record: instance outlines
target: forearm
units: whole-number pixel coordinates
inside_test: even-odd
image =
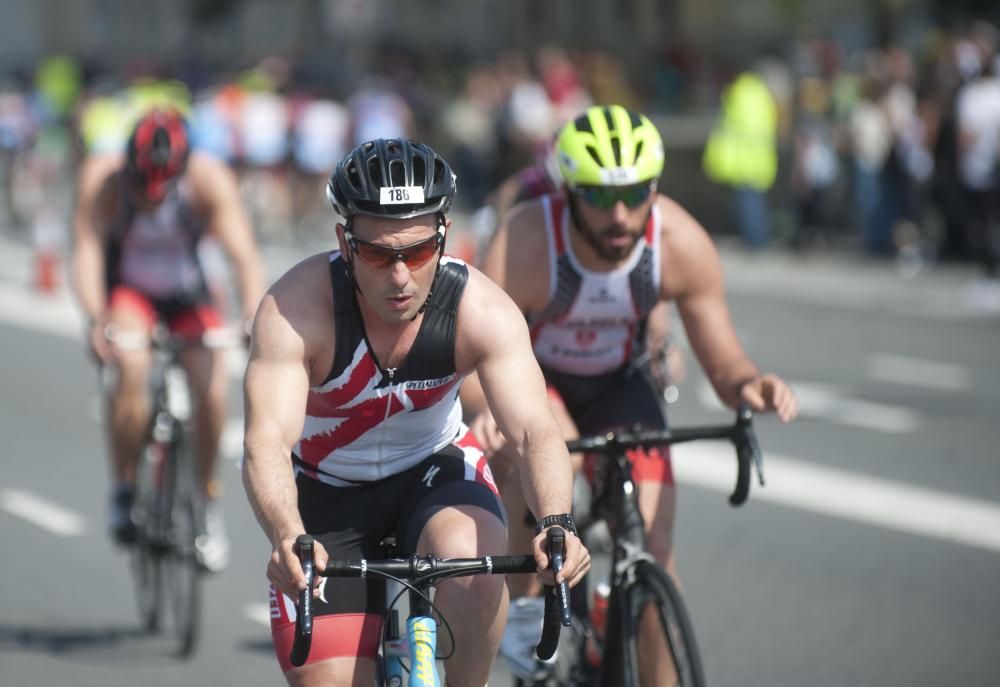
[[[252,508],[259,523],[273,546],[283,540],[300,534],[305,531],[298,509],[297,490],[289,458],[287,453],[282,454],[281,447],[259,447],[252,449],[247,447],[242,474],[245,489]]]
[[[85,316],[92,321],[99,320],[104,314],[107,308],[107,291],[105,282],[103,258],[90,247],[78,249],[73,260],[73,272],[72,277],[75,293]]]
[[[561,434],[556,427],[556,431],[543,431],[536,434],[527,433],[519,448],[519,453],[523,457],[520,471],[524,493],[529,507],[537,519],[548,515],[572,512],[573,471],[565,443]]]
[[[264,292],[264,278],[263,267],[259,259],[254,255],[249,255],[241,258],[236,271],[237,275],[237,284],[241,300],[243,314],[249,318],[255,313]]]
[[[748,382],[758,377],[760,372],[756,365],[748,358],[742,357],[741,359],[721,369],[709,374],[710,381],[720,400],[730,408],[735,409],[741,404],[741,389]]]

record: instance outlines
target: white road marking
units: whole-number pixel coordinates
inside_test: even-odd
[[[82,535],[85,530],[85,522],[83,517],[63,507],[24,490],[12,489],[2,489],[0,493],[0,509],[59,536],[66,537],[73,537]]]
[[[220,456],[234,460],[239,460],[243,454],[244,421],[242,416],[228,418],[224,427],[220,443]]]
[[[50,296],[41,295],[28,289],[23,286],[0,282],[0,320],[6,323],[35,331],[83,340],[83,330],[82,319],[79,312],[65,294]]]
[[[754,476],[749,500],[761,500],[885,528],[1000,552],[1000,504],[817,465],[784,456],[765,453],[766,487],[760,488]],[[675,446],[673,466],[679,482],[691,484],[715,491],[730,493],[735,483],[736,465],[733,450],[727,444]]]
[[[245,605],[243,611],[245,617],[253,622],[269,627],[271,621],[269,605],[265,603],[253,603]]]
[[[850,397],[837,386],[812,383],[788,381],[798,398],[800,416],[822,419],[839,424],[863,428],[893,434],[901,434],[915,431],[919,425],[920,417],[916,412],[906,407],[869,401]],[[711,409],[722,410],[723,406],[708,383],[704,382],[698,387],[698,397],[704,406]]]
[[[945,391],[961,392],[971,389],[971,374],[967,367],[952,363],[934,361],[887,353],[875,353],[868,356],[866,373],[870,379],[897,384],[921,387]]]

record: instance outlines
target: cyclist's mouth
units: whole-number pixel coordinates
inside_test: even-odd
[[[403,294],[405,295],[393,296],[387,297],[387,300],[392,308],[398,310],[405,310],[410,304],[412,300],[412,296]]]
[[[604,239],[607,244],[614,247],[625,247],[631,245],[635,239],[631,234],[625,233],[609,233],[604,234]]]

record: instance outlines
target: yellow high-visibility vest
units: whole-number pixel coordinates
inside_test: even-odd
[[[709,178],[718,183],[734,186],[747,186],[765,192],[773,185],[777,171],[777,155],[776,142],[778,113],[775,101],[763,80],[755,74],[746,71],[724,90],[720,120],[710,135],[704,152],[703,167]]]

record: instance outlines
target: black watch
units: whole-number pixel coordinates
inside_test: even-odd
[[[568,513],[549,515],[544,517],[535,524],[535,532],[536,535],[548,527],[557,526],[561,526],[578,536],[576,525],[572,515]]]

